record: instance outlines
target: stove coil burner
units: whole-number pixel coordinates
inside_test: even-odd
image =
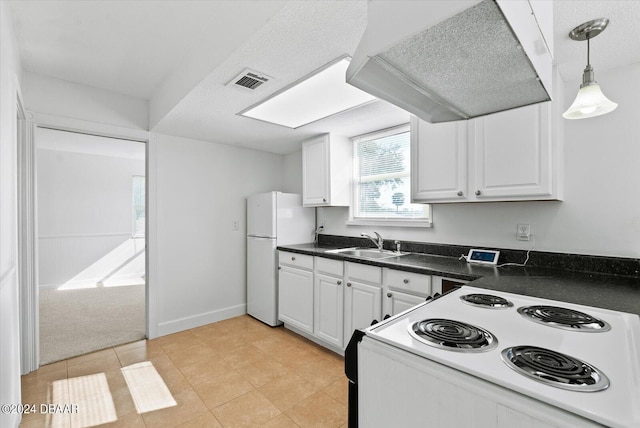
[[[533,306],[521,307],[517,309],[518,313],[530,320],[538,323],[563,329],[575,331],[590,332],[605,332],[610,330],[611,326],[604,321],[587,314],[567,308],[541,305],[539,306]]]
[[[504,349],[501,354],[503,361],[512,369],[519,373],[545,384],[572,391],[593,392],[606,389],[609,385],[609,380],[604,374],[594,367],[576,358],[548,349],[531,346],[517,346]]]
[[[446,319],[426,319],[409,326],[409,332],[413,337],[421,342],[438,348],[461,352],[484,352],[495,348],[498,342],[496,337],[489,332],[481,328],[462,322]]]
[[[505,309],[513,306],[513,303],[501,297],[493,295],[477,293],[478,294],[469,294],[461,296],[460,299],[465,303],[470,304],[476,306],[494,309]]]

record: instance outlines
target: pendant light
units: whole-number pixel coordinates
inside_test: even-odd
[[[589,43],[591,38],[593,38],[605,30],[609,22],[608,18],[600,18],[582,24],[571,31],[569,35],[572,40],[581,41],[587,40],[587,64],[583,73],[583,81],[576,97],[573,103],[562,115],[565,119],[581,119],[593,117],[608,113],[616,109],[618,104],[609,100],[602,92],[594,77],[594,73],[593,68],[590,63],[589,53],[590,47]]]

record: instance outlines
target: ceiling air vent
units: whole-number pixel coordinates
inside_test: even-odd
[[[229,82],[227,86],[242,88],[249,90],[254,90],[271,80],[269,76],[249,69],[245,69],[245,70]]]

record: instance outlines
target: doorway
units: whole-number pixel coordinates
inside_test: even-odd
[[[145,303],[146,281],[146,177],[145,144],[141,142],[40,127],[35,132],[37,223],[40,364],[45,364],[140,339],[146,337],[146,312]]]

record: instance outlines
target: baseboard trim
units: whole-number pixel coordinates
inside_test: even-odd
[[[165,322],[158,323],[157,328],[157,335],[158,337],[167,335],[223,320],[241,315],[246,314],[246,303],[209,312]]]

